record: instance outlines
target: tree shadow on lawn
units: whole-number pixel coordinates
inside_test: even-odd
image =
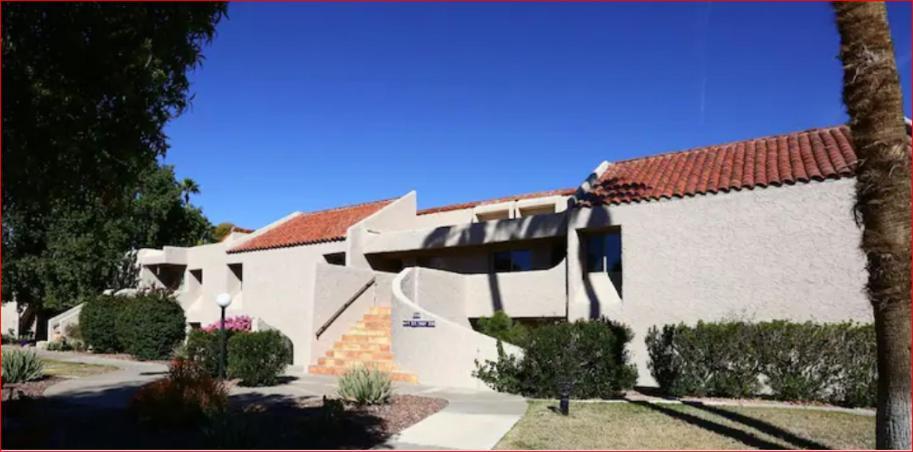
[[[659,404],[642,401],[630,401],[630,403],[650,409],[709,431],[738,441],[750,447],[761,449],[773,450],[782,449],[789,449],[790,447],[768,441],[753,434],[747,431],[725,425],[690,414],[667,407]],[[821,447],[823,450],[827,447]]]
[[[86,404],[87,398],[81,399],[81,403],[55,398],[25,399],[3,404],[3,418],[2,435],[4,448],[25,449],[210,449],[234,448],[241,449],[365,449],[382,445],[389,437],[382,419],[368,412],[338,407],[325,408],[319,399],[273,395],[245,394],[231,397],[229,412],[212,417],[199,425],[165,429],[142,425],[123,407],[97,406]],[[114,388],[99,392],[122,390]]]
[[[738,413],[718,406],[708,405],[698,402],[685,401],[683,404],[717,415],[753,428],[766,434],[788,442],[794,447],[806,449],[829,449],[829,447],[823,444],[797,435],[768,422]]]

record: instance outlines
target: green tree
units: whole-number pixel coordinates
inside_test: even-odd
[[[189,103],[187,71],[201,63],[201,48],[214,36],[216,24],[226,12],[225,3],[175,4],[147,4],[76,3],[62,4],[14,3],[2,7],[2,105],[3,297],[34,307],[65,309],[83,296],[100,292],[110,283],[124,257],[132,248],[185,241],[209,224],[199,211],[186,203],[170,169],[156,163],[169,147],[163,129],[166,122],[183,112]],[[174,185],[182,212],[165,199],[173,197],[169,183]],[[176,218],[185,225],[181,228],[166,223]]]
[[[856,185],[856,213],[863,226],[861,247],[866,256],[868,273],[867,292],[874,309],[878,368],[878,386],[876,428],[876,446],[880,449],[911,449],[911,150],[911,143],[904,119],[901,90],[884,2],[866,3],[834,2],[833,6],[841,39],[840,57],[844,67],[843,99],[850,117],[850,127],[859,160]]]
[[[212,231],[212,237],[213,241],[218,242],[222,241],[225,237],[233,231],[237,227],[233,223],[227,222],[223,222],[214,227]]]
[[[185,204],[190,204],[190,195],[200,193],[200,187],[193,179],[189,178],[184,178],[181,182],[181,188]]]

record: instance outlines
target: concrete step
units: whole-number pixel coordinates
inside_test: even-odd
[[[368,342],[346,342],[338,341],[333,345],[333,350],[348,351],[374,351],[383,352],[390,351],[392,347],[388,344],[380,344]]]
[[[319,358],[317,364],[318,366],[333,367],[348,369],[358,367],[367,367],[389,372],[395,370],[395,364],[390,360],[369,360],[349,359],[327,358]]]
[[[345,334],[341,337],[343,342],[353,342],[370,343],[384,345],[391,345],[391,338],[387,336],[357,335]]]
[[[352,350],[344,350],[335,349],[327,351],[326,355],[327,358],[349,359],[381,361],[393,361],[393,354],[389,351],[374,351]]]
[[[349,370],[344,368],[323,366],[319,365],[313,365],[308,367],[308,372],[311,374],[335,376],[340,376]],[[394,381],[412,383],[417,383],[418,381],[415,375],[403,372],[394,371],[389,373],[391,380]]]

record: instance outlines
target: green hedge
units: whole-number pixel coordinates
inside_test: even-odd
[[[228,341],[228,375],[233,378],[239,378],[242,386],[263,386],[276,384],[280,375],[284,372],[287,365],[291,364],[292,354],[290,343],[282,334],[274,330],[269,331],[247,332],[236,332]]]
[[[877,376],[876,370],[874,326],[849,323],[829,324],[771,321],[758,323],[736,322],[703,323],[691,327],[682,324],[651,328],[646,338],[651,372],[662,390],[673,396],[695,396],[744,397],[767,396],[778,400],[826,402],[849,406],[874,406]]]
[[[581,321],[542,326],[531,331],[528,338],[524,355],[519,358],[504,353],[499,340],[498,347],[499,357],[497,361],[487,361],[483,364],[477,363],[477,369],[474,375],[496,390],[521,394],[534,397],[558,397],[566,385],[572,398],[607,398],[616,396],[635,385],[637,374],[635,367],[629,363],[626,345],[634,336],[626,326],[604,319],[590,321]]]
[[[79,315],[79,322],[81,333],[86,344],[92,351],[100,353],[114,353],[123,351],[122,343],[116,330],[117,319],[125,305],[126,298],[109,295],[101,295],[87,300]]]
[[[139,294],[127,299],[116,320],[116,331],[123,346],[123,350],[136,358],[144,360],[159,359],[169,359],[174,351],[184,340],[186,332],[186,320],[183,309],[172,296],[162,291],[152,291]]]

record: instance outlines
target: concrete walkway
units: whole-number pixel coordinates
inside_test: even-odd
[[[48,400],[55,400],[98,408],[125,408],[134,392],[144,384],[163,377],[167,372],[167,366],[159,363],[133,361],[81,354],[40,350],[36,352],[40,357],[60,361],[111,366],[119,368],[116,371],[64,380],[47,388],[44,395]]]
[[[404,430],[376,449],[491,449],[526,412],[527,404],[523,397],[489,391],[435,387],[402,383],[394,383],[396,394],[407,394],[445,399],[449,403],[443,410]],[[114,366],[120,370],[60,382],[49,387],[44,394],[47,398],[99,408],[126,408],[130,398],[139,387],[149,382],[163,377],[168,371],[164,364],[115,359],[75,353],[39,351],[40,356],[55,360]],[[335,377],[312,375],[293,370],[287,373],[289,381],[277,386],[257,388],[232,387],[231,397],[252,400],[263,400],[306,397],[336,396],[337,386]]]
[[[523,397],[489,391],[436,387],[403,383],[394,383],[395,393],[445,399],[449,403],[443,410],[404,430],[376,448],[404,450],[417,449],[462,449],[483,450],[492,449],[498,442],[527,411],[527,403]],[[232,395],[242,395],[250,398],[284,396],[307,397],[336,396],[337,386],[335,377],[293,372],[288,375],[295,379],[283,385],[261,388],[233,388]]]

